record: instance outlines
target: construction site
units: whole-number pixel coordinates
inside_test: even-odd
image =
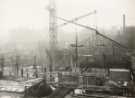
[[[0,44],[0,98],[135,98],[135,26],[134,22],[135,16],[131,10],[131,14],[132,18],[133,17],[131,26],[128,20],[129,20],[129,11],[128,6],[125,13],[121,12],[118,12],[120,19],[120,25],[115,26],[111,26],[111,29],[107,29],[107,26],[112,23],[117,24],[118,20],[119,20],[114,13],[118,10],[122,9],[120,5],[125,4],[134,6],[135,4],[132,0],[124,0],[123,4],[121,0],[101,0],[100,2],[95,0],[82,1],[82,4],[75,0],[71,1],[63,1],[67,6],[62,3],[64,5],[60,7],[59,0],[36,0],[25,2],[26,0],[20,2],[15,0],[11,3],[10,1],[6,0],[2,0],[3,8],[5,12],[3,16],[5,15],[5,20],[2,25],[0,31],[2,34],[3,27],[7,28],[16,27],[7,31],[10,32],[10,40],[4,44]],[[27,24],[25,18],[29,17],[30,22],[34,23],[33,21],[38,17],[37,13],[46,13],[48,18],[44,18],[44,15],[38,15],[43,17],[35,21],[36,27],[32,26],[26,29],[27,25],[20,29],[18,25],[16,26],[17,23]],[[37,22],[41,20],[41,23],[45,28],[44,23],[46,22],[48,30],[42,29],[44,30],[34,29],[41,24]],[[107,15],[110,13],[111,18],[105,18],[105,14],[102,15],[100,11],[103,8],[108,11]],[[74,15],[75,12],[79,12],[79,9],[83,9],[87,5],[92,11],[83,12],[85,9]],[[101,27],[100,22],[98,18],[102,20],[101,24],[107,24]],[[95,5],[99,5],[93,9],[89,6]],[[20,11],[21,20],[18,18],[13,18],[19,16]],[[113,6],[117,4],[119,8],[116,10],[115,6]],[[35,17],[34,15],[28,16],[31,13],[35,13]],[[74,17],[68,19],[68,14],[69,15]],[[26,11],[28,15],[22,16]],[[47,2],[47,7],[42,3]],[[47,32],[48,36],[44,36],[45,32]],[[62,29],[67,26],[70,27],[66,29]],[[67,17],[63,17],[60,13],[61,13]],[[104,3],[110,3],[108,6]],[[37,8],[43,6],[40,10]],[[73,29],[72,33],[69,28]],[[64,13],[60,12],[62,8],[63,12]],[[107,10],[112,9],[112,12]],[[68,6],[68,2],[71,6]],[[86,3],[83,7],[82,5]],[[134,9],[131,7],[132,11]],[[74,9],[74,11],[69,9]],[[64,32],[68,32],[67,34]]]

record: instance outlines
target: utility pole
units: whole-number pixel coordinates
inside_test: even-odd
[[[33,65],[34,75],[37,79],[38,77],[37,67],[37,63],[36,59],[37,61],[37,56],[34,56],[34,64]]]
[[[20,56],[18,55],[16,55],[15,64],[15,76],[18,77],[19,75],[19,68]]]
[[[77,68],[79,72],[79,70],[78,66],[79,68],[78,63],[78,33],[76,31],[76,41],[75,46],[76,44],[75,48],[76,60],[76,66],[75,67],[77,72]]]
[[[83,47],[83,45],[78,45],[78,33],[76,32],[75,40],[75,44],[71,44],[71,47],[75,47],[75,64],[73,68],[75,69],[72,69],[76,72],[80,72],[80,67],[78,63],[78,47]]]
[[[1,70],[0,77],[0,78],[3,77],[4,69],[4,67],[5,59],[3,55],[0,59]]]
[[[125,24],[125,19],[126,17],[124,13],[122,16],[122,28],[121,33],[123,33],[119,36],[121,37],[119,38],[121,43],[125,42],[125,38],[127,37],[121,35],[124,35],[125,35],[126,24],[125,26],[126,22]]]
[[[123,33],[125,33],[126,29],[126,16],[127,15],[123,14]]]

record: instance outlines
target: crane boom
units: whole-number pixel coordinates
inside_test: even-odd
[[[91,30],[95,31],[96,33],[97,34],[103,37],[104,38],[109,40],[114,43],[118,46],[124,49],[128,50],[128,47],[125,46],[116,41],[105,35],[100,33],[99,31],[94,28],[81,24],[77,23],[73,21],[64,19],[65,18],[57,17],[59,19],[65,21],[69,23],[74,24],[81,27]]]
[[[87,13],[87,14],[82,15],[78,17],[76,17],[70,20],[71,21],[73,21],[74,22],[79,20],[90,15],[96,14],[96,9],[95,11]],[[65,22],[65,23],[59,25],[58,27],[62,27],[68,24],[69,24],[69,22]]]

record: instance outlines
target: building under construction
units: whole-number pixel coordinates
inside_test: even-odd
[[[42,62],[38,59],[42,58],[31,52],[28,60],[28,56],[24,56],[25,53],[19,52],[21,53],[15,52],[12,56],[12,60],[9,60],[9,54],[0,56],[0,64],[1,68],[0,73],[1,80],[0,81],[0,92],[19,94],[19,98],[62,98],[121,98],[135,98],[135,60],[134,47],[129,47],[133,45],[134,41],[131,45],[127,45],[130,41],[125,44],[119,41],[119,36],[113,38],[104,33],[103,30],[89,26],[78,23],[78,21],[82,19],[91,15],[94,15],[98,12],[95,10],[86,14],[76,17],[70,20],[57,16],[57,9],[56,5],[55,0],[49,0],[49,5],[47,9],[49,13],[49,44],[47,48],[43,48],[46,54],[46,63]],[[69,24],[85,29],[89,34],[84,38],[80,40],[79,34],[76,30],[74,40],[66,49],[60,47],[58,39],[59,30],[57,29]],[[130,30],[134,33],[130,28],[126,27],[126,16],[124,13],[123,17],[123,25],[122,30],[123,34],[127,34]],[[5,67],[6,62],[12,62],[11,66]],[[57,23],[58,19],[64,22],[63,24],[59,25]],[[135,39],[131,35],[129,38]],[[25,61],[21,61],[22,58]],[[5,77],[5,71],[7,72]],[[23,53],[23,58],[21,57]],[[111,31],[104,31],[107,32]]]

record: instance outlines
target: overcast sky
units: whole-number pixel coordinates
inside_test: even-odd
[[[134,11],[135,7],[135,0],[56,0],[57,8],[57,15],[67,19],[71,19],[74,17],[76,17],[87,13],[92,11],[97,10],[97,15],[90,16],[78,22],[88,25],[92,25],[96,24],[100,27],[104,27],[105,28],[116,25],[122,26],[122,14],[126,14],[126,25],[135,25],[135,15]],[[8,39],[9,31],[13,29],[20,28],[32,28],[42,30],[40,29],[48,28],[48,23],[49,15],[47,10],[46,9],[48,5],[48,1],[50,0],[0,0],[0,41],[4,41]],[[67,25],[69,26],[63,28],[61,29],[68,30],[73,29],[73,26],[71,25]],[[58,21],[58,23],[61,23],[61,21]]]

